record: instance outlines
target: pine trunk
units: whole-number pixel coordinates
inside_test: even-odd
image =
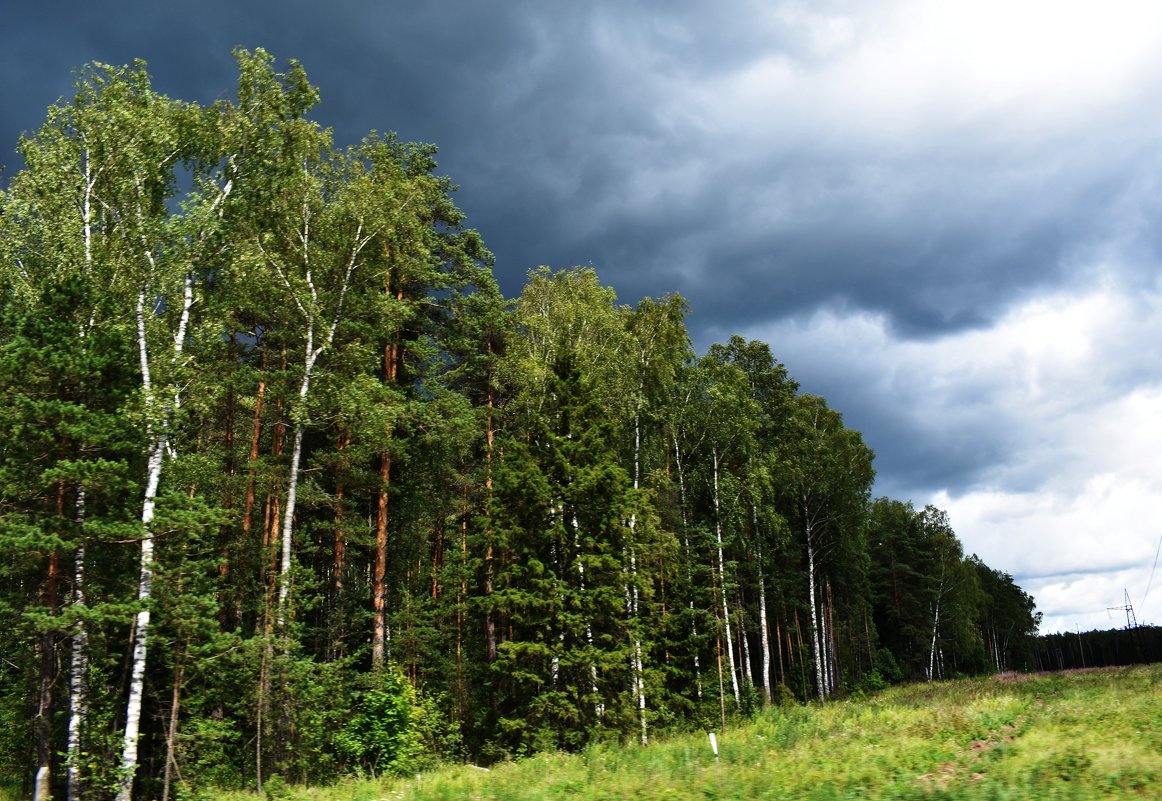
[[[372,666],[377,670],[384,666],[386,659],[387,623],[386,614],[386,589],[385,585],[390,492],[391,486],[392,453],[386,448],[380,454],[380,484],[377,501],[375,561],[373,579],[373,604],[374,612],[372,646]],[[398,341],[393,340],[384,347],[384,367],[385,381],[390,384],[395,383],[398,377],[400,357]],[[390,427],[385,433],[385,439],[390,440],[394,434]]]
[[[247,539],[252,526],[253,513],[256,499],[257,462],[259,454],[262,426],[262,416],[266,387],[266,380],[260,380],[257,385],[247,472],[247,488],[241,527],[244,543]],[[267,366],[267,358],[266,347],[264,342],[261,353],[260,370],[265,373]]]
[[[174,772],[177,768],[176,757],[176,744],[180,711],[181,689],[184,677],[185,661],[185,655],[188,651],[188,642],[177,654],[171,694],[170,716],[166,739],[166,752],[161,801],[168,801]]]
[[[373,578],[373,602],[374,614],[372,648],[372,664],[374,669],[380,669],[385,665],[387,629],[385,601],[386,589],[385,580],[386,568],[389,490],[390,485],[392,461],[390,452],[384,451],[380,457],[380,487],[378,495],[375,558]]]

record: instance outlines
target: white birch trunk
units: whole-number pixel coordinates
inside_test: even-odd
[[[820,642],[819,620],[815,589],[815,555],[813,538],[812,523],[806,522],[806,531],[810,609],[812,633],[812,642],[818,698],[822,704],[825,699],[825,693],[821,647]]]
[[[838,687],[838,669],[836,656],[833,619],[830,608],[825,601],[822,615],[824,628],[825,676],[827,697],[831,696]]]
[[[692,591],[694,585],[692,570],[692,561],[688,535],[686,503],[686,493],[681,453],[676,430],[672,435],[679,485],[682,528],[682,536],[685,558],[688,583]],[[703,696],[699,655],[695,647],[693,661],[695,672],[695,681],[697,698],[701,700]],[[695,608],[693,597],[688,599],[688,608],[690,612],[692,642],[696,643],[698,636],[696,621],[694,616]]]
[[[829,628],[826,613],[825,595],[821,586],[818,590],[820,608],[819,613],[819,638],[821,653],[821,658],[823,682],[823,692],[825,699],[831,696],[831,666]]]
[[[754,683],[749,645],[749,639],[746,627],[746,621],[745,612],[740,597],[739,602],[739,638],[741,646],[742,670],[743,675],[747,682],[753,687]]]
[[[78,619],[72,637],[70,661],[69,705],[70,713],[67,734],[66,757],[67,801],[79,801],[81,789],[80,784],[81,737],[88,716],[88,630],[83,620]],[[85,589],[85,548],[83,530],[86,514],[84,486],[78,488],[75,506],[75,520],[80,540],[75,552],[73,598],[74,607],[84,608],[86,602]],[[90,274],[92,263],[92,193],[94,185],[88,148],[82,152],[82,167],[84,183],[82,203],[82,217],[85,272]],[[83,325],[78,335],[83,339],[88,333]],[[94,324],[90,318],[89,328]]]
[[[765,582],[761,567],[759,571],[760,615],[759,623],[762,655],[762,672],[761,676],[765,703],[769,704],[771,700],[772,674],[772,664],[766,604]]]
[[[713,502],[715,513],[715,524],[722,610],[725,625],[726,643],[733,694],[737,708],[740,703],[740,692],[734,655],[731,623],[727,598],[724,556],[720,510],[719,485],[718,477],[719,473],[719,461],[716,445],[712,450],[713,478]]]
[[[931,640],[929,664],[927,677],[929,682],[933,681],[935,664],[936,646],[940,613],[941,600],[945,590],[945,566],[943,562],[941,564],[941,575],[935,604],[933,628]]]
[[[138,602],[142,608],[134,617],[132,663],[116,801],[130,801],[137,764],[137,754],[147,652],[152,591],[154,543],[152,527],[158,490],[166,455],[174,456],[169,437],[171,417],[180,404],[180,389],[175,382],[172,396],[165,401],[159,400],[153,386],[147,337],[145,305],[152,281],[159,277],[157,258],[148,240],[143,203],[143,186],[136,175],[134,181],[137,194],[136,214],[142,255],[148,265],[148,278],[143,281],[137,297],[136,310],[137,337],[146,419],[146,431],[149,447],[141,520],[143,532],[138,587]],[[194,299],[194,275],[187,271],[183,279],[182,307],[169,358],[172,368],[180,365]],[[87,268],[92,264],[92,192],[95,182],[86,148],[83,157],[84,192],[82,202],[82,219],[84,234],[84,256]],[[232,190],[232,178],[219,191],[210,211],[217,210]],[[176,150],[163,159],[162,164],[166,164],[178,155]],[[203,230],[199,242],[204,241],[207,231]]]
[[[151,528],[154,515],[156,495],[161,475],[166,442],[160,437],[151,448],[148,463],[145,496],[141,520],[146,533],[141,545],[140,568],[137,600],[142,606],[135,617],[131,674],[121,761],[121,770],[116,801],[130,801],[134,776],[137,764],[137,751],[150,619],[149,605],[152,592],[154,543]]]
[[[153,389],[145,327],[145,307],[146,289],[143,285],[138,295],[136,312],[138,343],[150,446],[141,518],[143,531],[138,588],[138,602],[142,608],[136,613],[130,683],[116,801],[131,801],[132,788],[137,765],[137,753],[150,621],[150,604],[152,593],[154,541],[152,528],[156,499],[166,453],[169,449],[169,420],[173,405],[159,408]],[[178,328],[173,341],[173,363],[177,365],[183,349],[190,311],[193,302],[192,275],[187,274],[184,280],[183,306]],[[152,255],[147,248],[146,256],[153,267]]]
[[[929,682],[933,681],[934,677],[934,669],[938,628],[940,613],[940,599],[938,595],[935,607],[933,630],[931,640],[930,654],[927,677]]]
[[[598,684],[598,671],[595,663],[590,660],[589,669],[591,684],[591,690],[595,698],[595,714],[599,719],[603,717],[605,708],[600,696],[600,692]],[[575,515],[572,519],[574,531],[574,549],[577,555],[577,566],[580,591],[583,597],[586,589],[584,565],[580,558],[579,525]],[[585,623],[586,633],[586,642],[591,655],[593,648],[592,622],[587,618]],[[561,635],[561,642],[564,643],[564,631]],[[554,676],[556,676],[556,668],[554,668]]]
[[[554,572],[552,587],[558,610],[563,607],[558,579],[555,577],[562,574],[561,565],[560,549],[554,536],[551,546],[551,554],[553,562]],[[551,655],[551,678],[552,686],[556,687],[559,680],[560,653],[564,650],[565,635],[558,618],[557,624],[558,628],[558,649]]]
[[[640,729],[640,741],[642,745],[648,745],[648,726],[646,714],[647,703],[644,684],[642,650],[640,638],[635,637],[634,647],[635,651],[635,663]]]
[[[287,495],[280,541],[280,555],[279,588],[276,615],[276,631],[280,634],[285,633],[288,611],[292,557],[293,525],[297,495],[297,486],[300,469],[304,428],[300,419],[295,425],[294,439],[288,479]],[[308,329],[308,355],[306,360],[304,377],[299,390],[300,408],[304,405],[309,392],[314,363],[312,347],[313,341],[313,324]]]
[[[823,691],[825,697],[830,697],[831,691],[831,674],[830,651],[829,628],[826,613],[825,595],[821,586],[818,593],[820,607],[819,614],[819,635],[823,681]]]
[[[771,698],[772,677],[771,673],[772,667],[766,597],[761,544],[759,540],[757,520],[757,509],[752,505],[752,514],[754,518],[756,553],[756,562],[759,586],[759,622],[762,657],[762,671],[761,676],[765,703],[769,705]]]
[[[81,738],[88,712],[87,676],[88,672],[88,647],[87,626],[79,618],[73,632],[70,665],[69,700],[70,714],[67,733],[66,767],[67,779],[67,801],[80,801],[80,780]],[[85,588],[85,546],[82,532],[82,539],[75,552],[73,598],[73,606],[83,609],[86,603]],[[85,500],[84,489],[80,488],[76,502],[76,520],[79,528],[83,528],[85,516]]]
[[[636,555],[631,544],[630,549],[630,559],[632,594],[627,587],[627,604],[633,630],[633,659],[632,682],[637,698],[640,729],[640,741],[642,745],[648,744],[648,728],[646,716],[647,703],[644,685],[644,668],[640,635],[635,624],[639,613],[638,604],[639,600],[637,582]],[[640,402],[639,407],[635,412],[634,423],[634,466],[633,489],[637,491],[640,485]],[[635,541],[634,536],[636,529],[636,512],[631,515],[629,523],[631,543]]]
[[[296,305],[307,321],[307,331],[304,355],[304,374],[299,390],[299,412],[295,427],[294,441],[288,479],[287,495],[280,540],[280,560],[278,600],[276,614],[276,626],[279,633],[285,633],[288,614],[293,545],[293,526],[301,461],[304,426],[302,414],[310,389],[314,368],[319,356],[332,345],[341,317],[346,293],[360,253],[371,237],[364,236],[363,225],[359,226],[341,285],[334,315],[322,344],[316,347],[314,342],[319,300],[310,265],[309,250],[310,243],[309,210],[304,209],[303,229],[300,233],[303,263],[306,268],[305,277],[310,296],[309,309],[294,295],[293,288],[285,274],[275,266]]]

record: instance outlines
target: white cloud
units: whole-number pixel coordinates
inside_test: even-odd
[[[1162,5],[1144,0],[1120,0],[1100,6],[1082,0],[834,2],[740,3],[729,13],[682,10],[675,15],[626,16],[618,5],[589,27],[593,54],[565,73],[601,75],[601,104],[566,141],[597,142],[610,176],[604,192],[584,199],[569,228],[596,242],[611,230],[644,229],[657,235],[644,258],[655,276],[690,280],[695,311],[729,291],[751,295],[720,302],[722,309],[770,298],[772,318],[797,301],[806,310],[797,318],[751,325],[746,334],[767,341],[808,390],[823,393],[880,454],[882,491],[947,509],[968,551],[1017,576],[1038,599],[1048,630],[1109,625],[1105,607],[1121,604],[1123,587],[1141,605],[1161,521],[1162,367],[1153,344],[1162,341],[1162,291],[1132,275],[1152,273],[1161,166],[1155,133],[1162,125]],[[980,320],[987,325],[929,340],[901,340],[895,325],[930,331]],[[590,162],[535,161],[541,180],[559,170],[572,188]],[[1162,623],[1162,577],[1138,614]],[[543,52],[553,59],[590,52],[575,43]]]
[[[897,467],[912,459],[953,460],[962,449],[972,475],[957,475],[937,485],[908,485],[908,479],[887,475],[892,495],[945,508],[967,552],[977,552],[990,566],[1013,574],[1045,613],[1045,630],[1108,627],[1106,607],[1122,604],[1123,588],[1129,590],[1138,618],[1162,624],[1162,578],[1143,601],[1162,522],[1162,364],[1154,344],[1162,340],[1162,292],[1135,292],[1106,279],[1073,294],[1062,292],[1017,305],[993,327],[928,341],[898,341],[878,316],[824,311],[803,320],[759,327],[747,334],[767,341],[809,389],[833,398],[853,392],[860,400],[834,403],[860,429],[859,415],[881,414],[906,441],[881,443],[864,429],[872,449],[890,451]],[[973,460],[982,449],[993,455],[989,461]]]
[[[852,3],[818,10],[799,4],[783,4],[755,24],[771,31],[773,45],[732,72],[692,83],[674,96],[684,109],[699,108],[698,117],[709,130],[738,133],[762,141],[797,130],[816,138],[822,131],[839,139],[887,137],[1000,126],[993,136],[1010,140],[1014,132],[1036,136],[1063,125],[1073,126],[1136,103],[1148,88],[1157,86],[1162,40],[1162,8],[1151,2],[1121,2],[1103,5],[1073,0],[980,0],[972,3],[907,0],[870,7]],[[779,38],[792,44],[778,47]]]

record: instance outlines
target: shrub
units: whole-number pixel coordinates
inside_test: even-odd
[[[413,770],[423,752],[423,739],[420,727],[424,711],[419,705],[415,689],[398,669],[387,669],[376,677],[376,686],[360,693],[355,704],[356,713],[334,738],[335,749],[342,755],[373,775],[387,773],[400,775]]]

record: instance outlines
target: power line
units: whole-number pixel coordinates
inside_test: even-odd
[[[1155,557],[1149,578],[1146,590],[1143,596],[1141,607],[1144,608],[1146,598],[1152,585],[1152,582],[1159,559],[1159,552],[1162,551],[1162,535],[1160,533],[1158,545],[1156,549]]]
[[[1107,612],[1112,611],[1125,611],[1127,621],[1126,630],[1133,629],[1137,627],[1136,619],[1128,591],[1128,589],[1124,589],[1124,597],[1125,603],[1123,606],[1111,607],[1107,607]]]

